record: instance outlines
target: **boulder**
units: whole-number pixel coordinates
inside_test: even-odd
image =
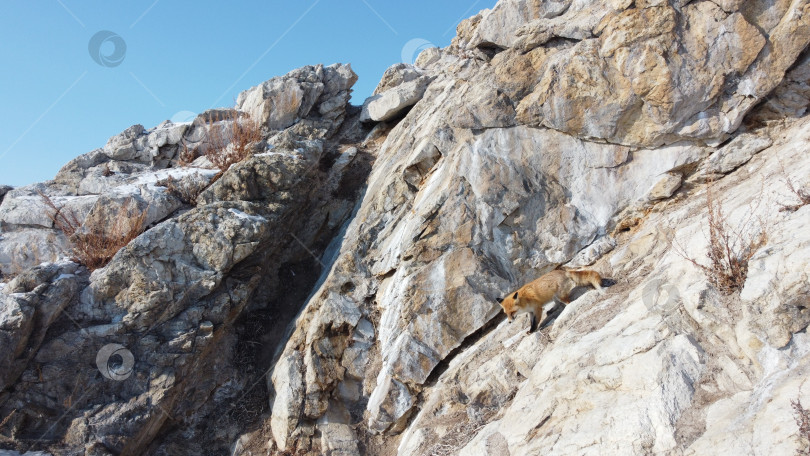
[[[305,119],[312,113],[317,113],[332,121],[342,120],[341,116],[349,100],[351,87],[358,78],[349,65],[335,64],[327,67],[321,65],[304,67],[293,71],[284,76],[273,78],[260,85],[240,93],[237,99],[237,109],[244,112],[270,130],[282,130],[291,126],[301,119]],[[334,132],[335,126],[331,125],[330,132]]]
[[[683,179],[680,173],[675,172],[673,173],[666,173],[650,188],[648,195],[648,200],[653,201],[660,200],[668,198],[673,195],[676,190],[680,187]]]
[[[404,83],[419,79],[423,76],[423,73],[414,65],[403,63],[399,63],[387,68],[372,95],[378,95],[388,90],[401,85]]]
[[[704,172],[712,174],[720,173],[725,174],[730,172],[749,161],[754,155],[771,146],[773,142],[772,138],[759,136],[752,134],[742,134],[735,138],[726,145],[713,153],[708,159],[705,167]]]
[[[361,121],[373,121],[378,122],[390,120],[398,115],[404,110],[416,104],[423,96],[430,82],[430,77],[420,77],[420,78],[409,81],[388,89],[381,93],[371,97],[364,102],[363,109],[361,116]]]

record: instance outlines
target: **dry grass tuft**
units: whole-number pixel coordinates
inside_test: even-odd
[[[747,275],[749,262],[758,249],[767,242],[767,232],[764,221],[755,216],[756,210],[761,202],[762,190],[758,199],[751,206],[741,222],[735,226],[730,224],[720,202],[715,199],[713,183],[709,182],[707,187],[706,200],[709,234],[709,248],[706,256],[709,261],[708,265],[703,264],[686,254],[684,249],[676,244],[676,252],[682,257],[703,271],[709,282],[723,294],[729,295],[741,289],[744,285]]]
[[[486,424],[473,422],[466,422],[458,425],[449,433],[439,441],[435,443],[426,451],[425,455],[436,456],[450,456],[456,454],[484,428]]]
[[[158,181],[155,185],[166,187],[168,193],[176,197],[185,204],[195,206],[197,203],[197,199],[200,193],[207,188],[208,184],[204,182],[194,181],[179,181],[170,175],[165,179]]]
[[[135,201],[129,198],[120,206],[108,225],[102,225],[98,223],[85,223],[80,220],[75,212],[56,205],[47,195],[40,192],[40,196],[51,211],[48,215],[54,223],[55,227],[64,232],[70,242],[75,260],[85,266],[92,271],[106,265],[118,251],[143,232],[147,213],[146,209],[140,210]]]
[[[798,398],[795,401],[791,399],[791,405],[794,411],[794,417],[799,429],[798,439],[799,441],[799,447],[796,454],[803,456],[810,456],[810,410],[804,408]]]
[[[190,141],[193,147],[189,147],[189,140],[183,139],[179,144],[180,148],[176,163],[180,166],[189,166],[196,158],[203,155],[222,172],[226,171],[230,166],[246,159],[252,155],[254,145],[263,139],[261,122],[250,118],[248,114],[240,112],[234,109],[213,111],[200,116],[194,121],[195,134],[199,139]]]
[[[799,201],[799,203],[791,205],[780,204],[780,211],[784,211],[793,212],[806,205],[810,204],[810,191],[805,188],[799,188],[798,190],[790,178],[781,162],[780,163],[781,173],[780,173],[790,191]]]
[[[178,165],[184,167],[190,165],[199,155],[197,147],[190,149],[186,140],[184,138],[180,144],[181,149],[179,153],[178,160]]]
[[[206,126],[205,155],[211,163],[223,172],[227,170],[230,166],[249,158],[252,154],[254,144],[262,140],[261,123],[246,116],[238,117],[231,120],[222,118],[218,119],[214,116],[208,120]]]

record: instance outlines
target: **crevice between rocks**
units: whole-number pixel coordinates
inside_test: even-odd
[[[439,362],[432,370],[421,387],[426,388],[435,386],[439,379],[448,369],[450,364],[454,358],[467,349],[471,347],[497,327],[506,317],[504,313],[499,311],[478,329],[463,339],[461,343]]]

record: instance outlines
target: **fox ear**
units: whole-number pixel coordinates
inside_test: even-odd
[[[497,302],[500,303],[504,301],[505,297],[500,297],[502,298],[497,298]]]
[[[515,292],[512,298],[515,300],[519,299],[518,298],[518,292]]]

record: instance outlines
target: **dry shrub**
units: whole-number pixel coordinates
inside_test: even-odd
[[[787,211],[792,212],[797,210],[803,206],[810,204],[810,192],[805,188],[799,188],[798,190],[790,178],[781,162],[779,163],[781,170],[781,175],[790,191],[799,201],[799,203],[791,205],[780,204],[780,211]]]
[[[47,195],[40,192],[40,196],[51,211],[48,215],[58,229],[64,232],[70,242],[75,260],[85,266],[92,271],[106,265],[118,251],[143,232],[147,213],[146,209],[139,209],[136,202],[131,198],[127,198],[118,208],[114,216],[110,217],[110,225],[94,222],[86,223],[82,222],[74,211],[56,205]]]
[[[214,114],[206,123],[205,155],[211,163],[224,172],[232,165],[248,158],[252,153],[252,146],[262,140],[261,123],[251,118],[247,115],[241,116],[237,115],[234,119],[226,120],[223,115],[219,118]]]
[[[710,283],[723,294],[729,295],[741,289],[744,285],[747,275],[749,262],[758,249],[764,245],[767,240],[765,223],[755,215],[762,198],[763,190],[760,190],[760,196],[750,207],[739,224],[733,225],[729,222],[720,202],[715,199],[713,183],[709,181],[706,193],[706,204],[708,216],[709,239],[709,246],[706,256],[709,261],[709,265],[704,265],[688,255],[681,246],[676,245],[676,252],[682,257],[701,269]]]
[[[184,167],[190,165],[198,156],[198,150],[196,147],[190,149],[186,140],[184,138],[180,144],[181,149],[178,158],[178,165]]]
[[[170,175],[165,179],[158,181],[156,185],[165,187],[170,194],[176,197],[185,204],[191,205],[193,206],[197,204],[197,199],[200,193],[206,188],[208,184],[204,182],[194,181],[179,181]]]
[[[799,441],[799,447],[796,454],[803,456],[810,456],[810,410],[804,408],[798,398],[795,401],[791,399],[791,405],[794,411],[794,417],[799,429],[798,439]]]
[[[476,436],[485,426],[485,424],[472,422],[458,424],[453,430],[446,435],[439,441],[433,444],[424,454],[431,456],[448,456],[458,454],[460,450]]]

